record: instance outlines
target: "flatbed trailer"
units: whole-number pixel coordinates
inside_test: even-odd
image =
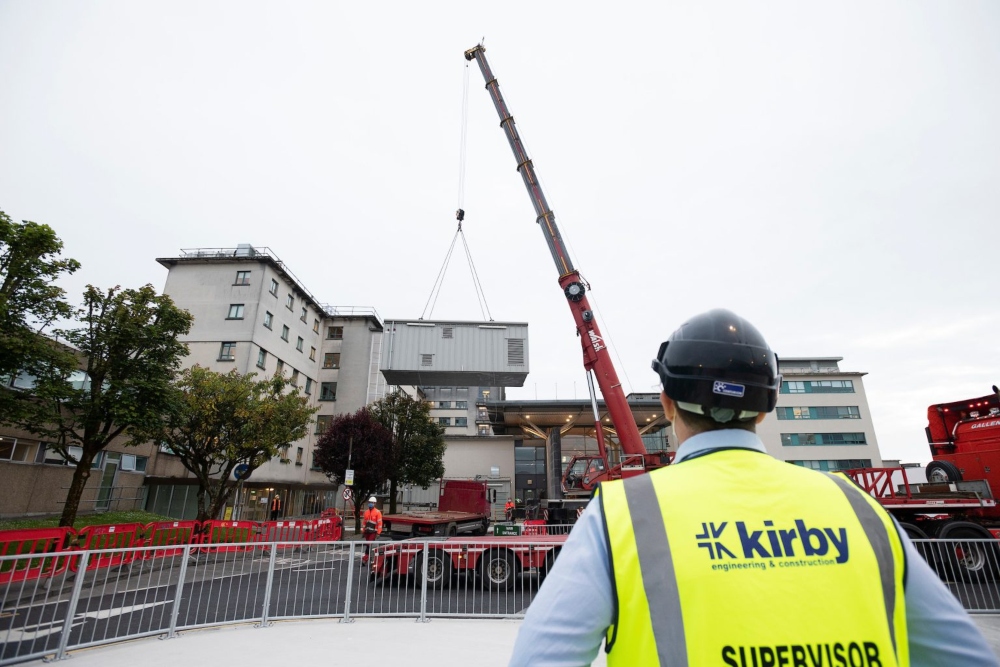
[[[492,512],[487,483],[481,480],[467,480],[445,479],[440,482],[438,506],[437,510],[405,512],[383,515],[383,533],[393,538],[456,536],[460,534],[483,535],[487,533]]]
[[[398,577],[413,577],[422,583],[426,559],[426,576],[428,589],[449,587],[454,577],[471,576],[486,590],[510,590],[525,573],[534,576],[539,583],[544,580],[568,535],[535,535],[528,537],[486,537],[473,540],[461,538],[449,538],[428,540],[410,539],[383,545],[372,550],[369,578],[375,582]]]

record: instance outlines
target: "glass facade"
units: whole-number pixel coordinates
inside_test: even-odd
[[[853,380],[827,380],[815,381],[783,381],[780,389],[780,393],[785,394],[808,393],[854,393]]]
[[[846,459],[844,460],[794,460],[788,461],[788,463],[816,470],[827,471],[837,471],[855,468],[870,468],[872,465],[870,459]]]
[[[776,410],[777,419],[782,420],[817,419],[860,419],[861,417],[858,406],[819,406],[817,407],[778,407]]]

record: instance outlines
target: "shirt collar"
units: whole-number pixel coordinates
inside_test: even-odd
[[[740,429],[725,429],[705,432],[690,437],[680,446],[673,462],[678,463],[687,459],[701,455],[713,450],[727,448],[741,448],[766,453],[764,445],[755,433]]]

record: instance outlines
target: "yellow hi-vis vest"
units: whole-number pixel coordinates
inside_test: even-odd
[[[617,608],[606,641],[609,665],[689,667],[907,667],[909,663],[903,586],[905,563],[902,543],[891,519],[877,503],[845,477],[820,473],[776,460],[765,454],[744,449],[720,450],[643,475],[602,484],[597,492],[606,528]]]

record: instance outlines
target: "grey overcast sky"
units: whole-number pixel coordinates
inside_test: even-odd
[[[614,345],[619,372],[631,392],[657,389],[649,363],[659,343],[687,317],[713,307],[729,307],[758,325],[780,356],[843,356],[842,368],[862,372],[883,457],[926,461],[925,406],[985,394],[1000,381],[996,263],[1000,206],[1000,4],[992,0],[876,2],[379,2],[180,2],[0,0],[0,207],[13,218],[49,223],[84,268],[63,283],[75,301],[86,284],[163,287],[167,272],[154,261],[186,247],[270,246],[322,303],[374,306],[384,318],[419,317],[456,228],[465,51],[485,37],[487,52],[577,265],[591,284],[602,328]],[[477,67],[470,70],[464,231],[494,319],[530,322],[531,374],[515,398],[586,397],[579,345],[550,257]],[[481,319],[465,259],[457,249],[433,318]]]

